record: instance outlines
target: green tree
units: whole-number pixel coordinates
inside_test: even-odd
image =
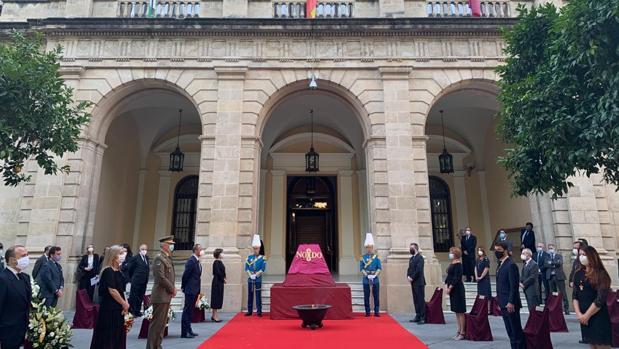
[[[555,197],[565,194],[572,185],[568,177],[582,173],[588,175],[602,173],[606,182],[619,185],[619,0],[599,1],[570,1],[558,12],[554,6],[548,5],[530,9],[520,8],[519,20],[513,27],[504,30],[507,59],[506,64],[497,69],[501,77],[499,99],[501,107],[498,131],[505,143],[511,146],[499,161],[506,169],[516,195],[526,195],[530,193],[550,193]]]
[[[90,104],[86,102],[75,103],[72,98],[72,89],[65,85],[59,73],[61,50],[60,46],[45,52],[44,39],[41,34],[35,34],[32,38],[13,31],[9,40],[0,44],[0,170],[5,184],[14,186],[31,178],[20,171],[27,160],[35,160],[46,174],[55,174],[68,171],[68,166],[60,166],[56,161],[57,157],[61,157],[67,152],[75,152],[78,148],[77,142],[82,126],[88,122],[90,116],[85,110]]]

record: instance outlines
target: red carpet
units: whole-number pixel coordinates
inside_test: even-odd
[[[307,328],[302,329],[300,320],[270,320],[266,314],[264,318],[250,317],[244,317],[241,312],[231,320],[220,330],[209,339],[200,345],[198,349],[296,349],[365,348],[363,347],[398,349],[415,349],[428,348],[420,340],[411,334],[386,313],[379,318],[370,317],[366,318],[361,315],[355,314],[352,320],[324,320],[324,328],[313,331]]]

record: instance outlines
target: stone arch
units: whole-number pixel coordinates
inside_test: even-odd
[[[315,90],[311,90],[312,93],[319,94],[326,94],[341,101],[352,109],[360,125],[366,140],[371,137],[371,124],[368,112],[360,98],[349,89],[338,83],[328,80],[318,80],[319,88]],[[255,138],[261,138],[265,127],[273,111],[290,96],[308,89],[309,79],[301,79],[283,86],[269,95],[265,102],[260,105],[260,109],[257,114],[257,118],[255,130]]]
[[[172,81],[164,79],[152,78],[143,78],[129,81],[115,86],[111,86],[110,90],[98,100],[94,102],[95,104],[91,113],[92,117],[88,126],[84,132],[86,137],[100,144],[104,144],[106,135],[110,125],[118,115],[118,110],[124,106],[124,102],[133,95],[148,90],[160,90],[167,91],[181,95],[189,101],[201,116],[200,109],[196,101],[184,88]]]

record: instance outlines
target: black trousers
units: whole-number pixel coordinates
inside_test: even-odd
[[[514,349],[526,349],[526,343],[524,334],[521,323],[520,314],[520,309],[515,309],[514,313],[509,313],[506,308],[501,308],[501,311],[506,330],[510,340],[511,348]]]
[[[262,314],[261,286],[262,282],[261,280],[254,280],[248,279],[248,302],[247,311],[250,315],[253,311],[254,295],[255,292],[255,299],[257,314]]]
[[[198,295],[185,294],[185,300],[183,308],[182,316],[181,321],[181,335],[184,336],[188,334],[193,332],[191,328],[191,320],[193,315],[193,311],[195,307],[195,303]]]
[[[412,282],[411,285],[412,292],[414,305],[416,314],[415,318],[424,319],[424,321],[426,316],[425,311],[425,287],[422,285],[415,285]]]
[[[557,292],[561,293],[563,301],[564,311],[569,311],[569,305],[565,284],[565,280],[557,280],[556,276],[551,276],[551,278],[549,281],[550,287],[552,288],[552,292]]]
[[[379,314],[379,293],[380,285],[377,283],[363,283],[364,299],[365,314],[370,314],[370,288],[371,288],[374,304],[374,310],[375,314]]]
[[[135,316],[141,312],[142,305],[146,289],[147,283],[132,283],[131,286],[130,293],[128,301],[129,305],[130,305],[129,312]]]

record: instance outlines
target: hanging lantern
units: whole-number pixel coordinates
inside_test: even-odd
[[[305,154],[306,166],[306,171],[311,173],[319,171],[319,154],[315,150],[313,146],[313,110],[310,110],[311,124],[311,141],[310,150]]]
[[[444,145],[442,153],[439,157],[439,163],[440,173],[454,173],[453,160],[453,156],[448,152],[446,148],[445,135],[445,130],[443,116],[443,110],[440,110],[441,119],[443,136],[443,145]]]
[[[179,121],[178,125],[177,144],[176,148],[174,152],[170,153],[169,166],[169,171],[174,172],[183,172],[184,157],[184,153],[180,150],[180,135],[181,123],[182,109],[179,109]]]

